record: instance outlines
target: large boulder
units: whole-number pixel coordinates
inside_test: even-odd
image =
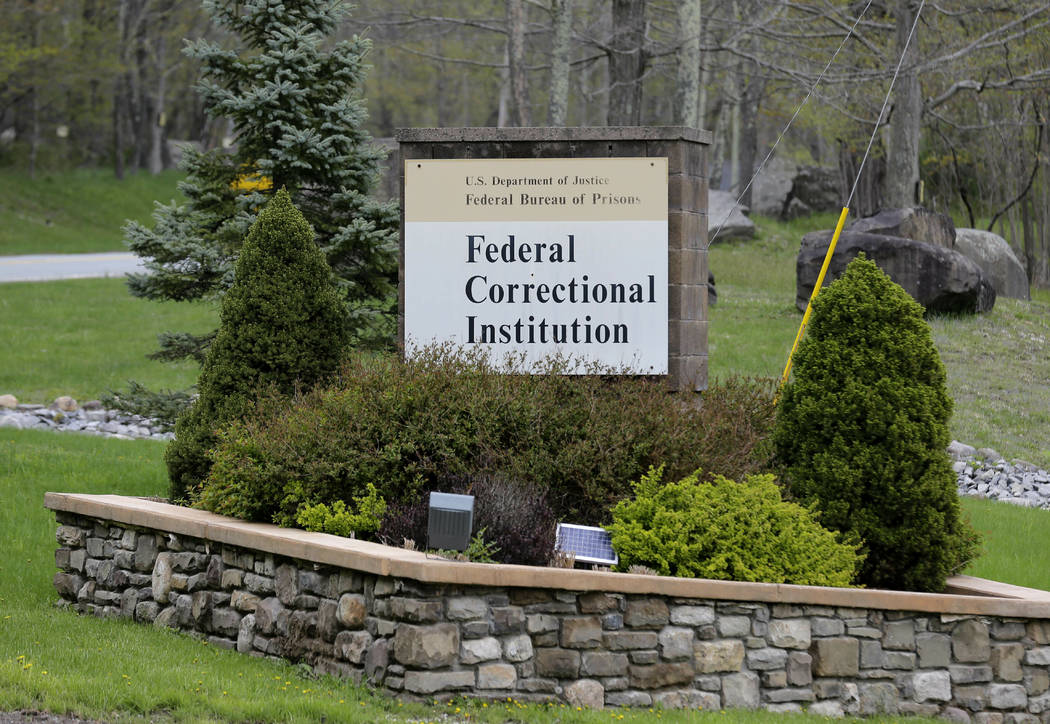
[[[956,232],[951,218],[946,215],[930,211],[922,207],[883,209],[873,216],[857,220],[847,228],[851,231],[905,238],[944,247],[950,249],[954,248]]]
[[[788,220],[818,212],[839,211],[842,206],[842,193],[837,172],[827,168],[807,166],[800,168],[793,181],[791,190],[780,212],[780,219]]]
[[[751,191],[751,208],[755,213],[772,217],[778,217],[782,212],[790,196],[795,178],[799,171],[798,164],[786,158],[777,156],[769,160],[766,164],[755,176]]]
[[[808,215],[815,212],[838,211],[841,207],[841,190],[839,186],[839,175],[836,169],[813,166],[801,166],[787,158],[773,157],[755,177],[751,193],[751,207],[754,212],[786,220]]]
[[[979,266],[962,254],[951,249],[906,238],[848,230],[841,233],[824,285],[841,275],[851,260],[862,251],[929,312],[948,313],[979,313],[991,310],[995,301],[995,290]],[[804,236],[796,264],[797,284],[796,304],[801,311],[805,309],[833,234],[831,230],[812,232]]]
[[[708,206],[709,234],[712,241],[723,240],[734,238],[752,238],[755,233],[755,224],[746,215],[748,207],[738,204],[735,197],[729,192],[714,190],[710,190],[708,196]]]
[[[961,253],[974,262],[982,269],[991,282],[998,296],[1029,300],[1030,292],[1028,280],[1024,267],[1004,238],[992,232],[968,228],[958,228],[956,232],[955,250]]]

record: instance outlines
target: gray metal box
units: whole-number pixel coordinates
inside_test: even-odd
[[[429,502],[428,531],[428,547],[438,549],[465,550],[469,544],[473,522],[474,496],[447,493],[431,492]]]

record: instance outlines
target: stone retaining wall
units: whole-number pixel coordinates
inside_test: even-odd
[[[64,605],[84,613],[182,629],[217,645],[254,655],[305,661],[318,671],[363,681],[397,696],[428,699],[459,695],[526,700],[556,699],[578,706],[804,709],[824,715],[921,714],[983,724],[1050,723],[1050,595],[993,584],[1015,599],[692,581],[565,570],[516,567],[453,563],[371,544],[233,521],[197,511],[111,496],[47,496],[58,518],[55,584]],[[568,586],[550,586],[560,577]]]

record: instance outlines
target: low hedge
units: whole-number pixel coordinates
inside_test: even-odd
[[[613,510],[613,522],[609,527],[613,547],[619,556],[618,570],[630,570],[632,566],[642,566],[664,576],[843,587],[850,585],[863,556],[858,554],[859,545],[840,541],[835,533],[820,526],[810,509],[782,500],[780,490],[771,474],[746,476],[740,483],[718,475],[709,482],[701,482],[699,470],[677,482],[664,482],[662,468],[652,469],[633,485],[635,497],[619,502]]]
[[[503,374],[479,355],[464,355],[440,348],[425,350],[409,362],[392,357],[355,356],[345,363],[334,382],[288,400],[277,394],[263,396],[250,414],[220,432],[210,475],[195,492],[197,506],[239,518],[293,525],[298,506],[347,501],[364,493],[371,482],[390,505],[410,501],[448,477],[491,475],[538,487],[561,521],[596,524],[608,522],[612,505],[630,494],[630,484],[653,466],[664,464],[668,475],[682,477],[699,468],[736,479],[765,468],[768,456],[766,441],[773,420],[772,382],[734,379],[714,384],[698,398],[668,393],[665,381],[646,378],[565,375],[564,363],[553,360],[546,375]]]

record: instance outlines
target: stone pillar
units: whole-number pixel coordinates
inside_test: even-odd
[[[413,159],[495,159],[634,157],[668,158],[668,385],[674,391],[701,391],[707,387],[707,263],[708,233],[707,200],[708,182],[707,149],[712,137],[708,131],[679,127],[509,128],[486,128],[401,129],[395,135],[400,147],[399,174],[402,201],[404,197],[404,162]],[[399,280],[399,338],[404,343],[404,219],[402,203],[402,226]]]

